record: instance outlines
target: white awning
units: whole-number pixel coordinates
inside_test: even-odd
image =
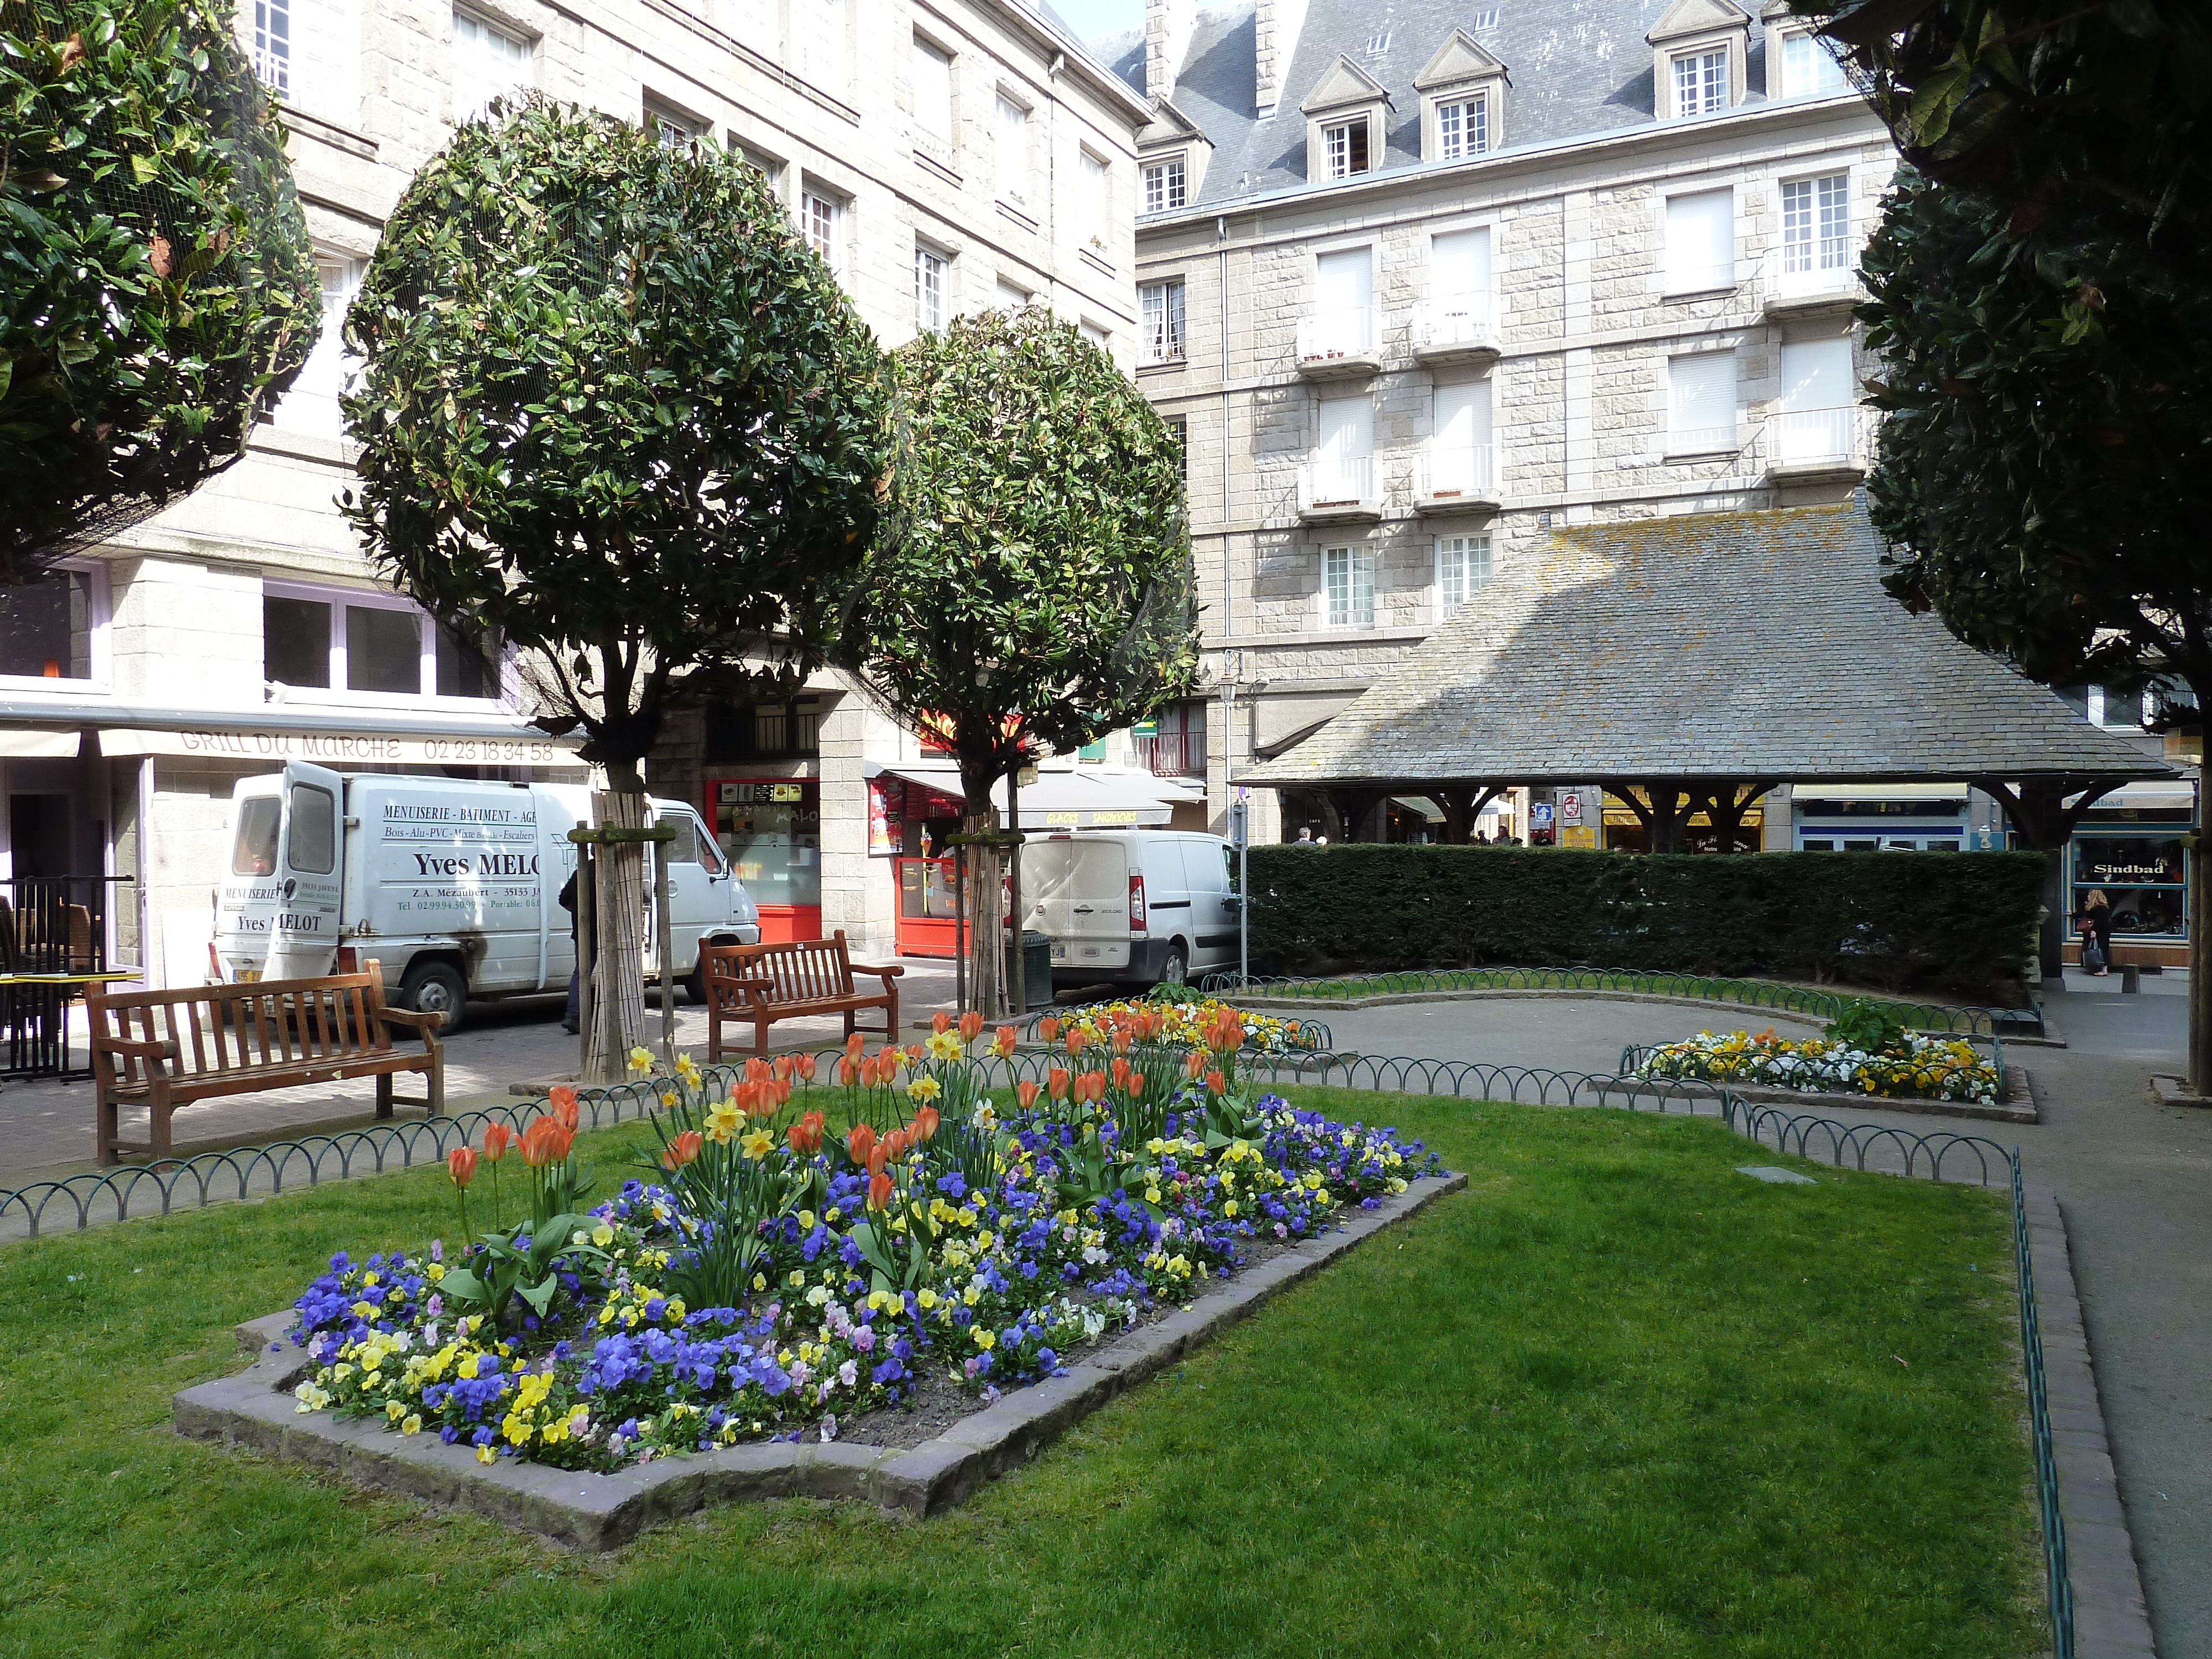
[[[0,730],[0,757],[33,758],[68,758],[80,755],[81,734],[75,731],[28,730]]]
[[[1817,781],[1798,781],[1792,786],[1793,798],[1845,801],[1918,800],[1966,800],[1969,787],[1966,783],[1903,781],[1880,783],[1831,783]]]
[[[573,742],[543,735],[439,735],[343,731],[144,729],[124,728],[100,732],[100,750],[104,757],[162,756],[280,764],[292,759],[341,768],[363,764],[510,766],[582,769],[587,764],[576,756]]]

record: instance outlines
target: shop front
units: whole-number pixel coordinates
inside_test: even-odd
[[[2110,908],[2113,966],[2185,968],[2189,955],[2189,886],[2195,874],[2189,842],[2194,825],[2193,801],[2188,792],[2155,784],[2127,786],[2087,812],[2069,846],[2067,854],[2068,938],[2064,959],[2077,965],[2080,959],[2080,919],[2095,897],[2101,896]]]
[[[1966,784],[1900,782],[1863,785],[1808,782],[1796,786],[1791,805],[1794,849],[1801,851],[1962,851],[1970,847],[1969,793]]]
[[[821,880],[821,785],[816,779],[709,778],[705,783],[704,809],[720,846],[759,910],[762,943],[781,943],[816,939],[822,936]]]

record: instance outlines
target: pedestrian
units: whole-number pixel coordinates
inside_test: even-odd
[[[580,1030],[580,956],[573,967],[568,984],[566,1009],[562,1024],[563,1031],[575,1035]],[[578,871],[572,871],[558,896],[557,903],[569,913],[572,948],[578,939],[576,916]]]
[[[1296,839],[1291,845],[1302,847],[1311,847],[1315,845],[1313,831],[1310,825],[1302,826]]]
[[[2112,912],[2108,896],[2101,888],[2090,890],[2077,918],[2081,937],[2081,964],[2093,976],[2108,976]]]

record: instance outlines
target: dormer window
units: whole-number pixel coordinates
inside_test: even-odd
[[[1437,104],[1437,110],[1438,160],[1455,160],[1486,152],[1490,147],[1488,137],[1488,100],[1486,94]]]
[[[1848,82],[1841,64],[1821,40],[1810,31],[1797,29],[1779,33],[1780,95],[1790,98],[1828,96],[1847,90]]]
[[[1150,215],[1183,208],[1187,204],[1186,166],[1181,155],[1146,162],[1141,168],[1144,202],[1143,211]]]
[[[1370,170],[1368,124],[1364,117],[1354,120],[1325,125],[1322,131],[1328,178],[1340,178]]]
[[[1744,69],[1749,46],[1750,15],[1730,0],[1676,0],[1646,37],[1655,53],[1656,118],[1662,120],[1691,118],[1724,112],[1741,105],[1744,97]]]
[[[1672,59],[1674,114],[1678,118],[1719,111],[1729,107],[1729,63],[1725,47],[1674,55]]]

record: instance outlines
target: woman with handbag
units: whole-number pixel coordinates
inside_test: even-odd
[[[2081,957],[2082,968],[2093,976],[2108,975],[2112,911],[2108,896],[2102,889],[2094,889],[2087,896],[2077,920],[2081,937]]]

